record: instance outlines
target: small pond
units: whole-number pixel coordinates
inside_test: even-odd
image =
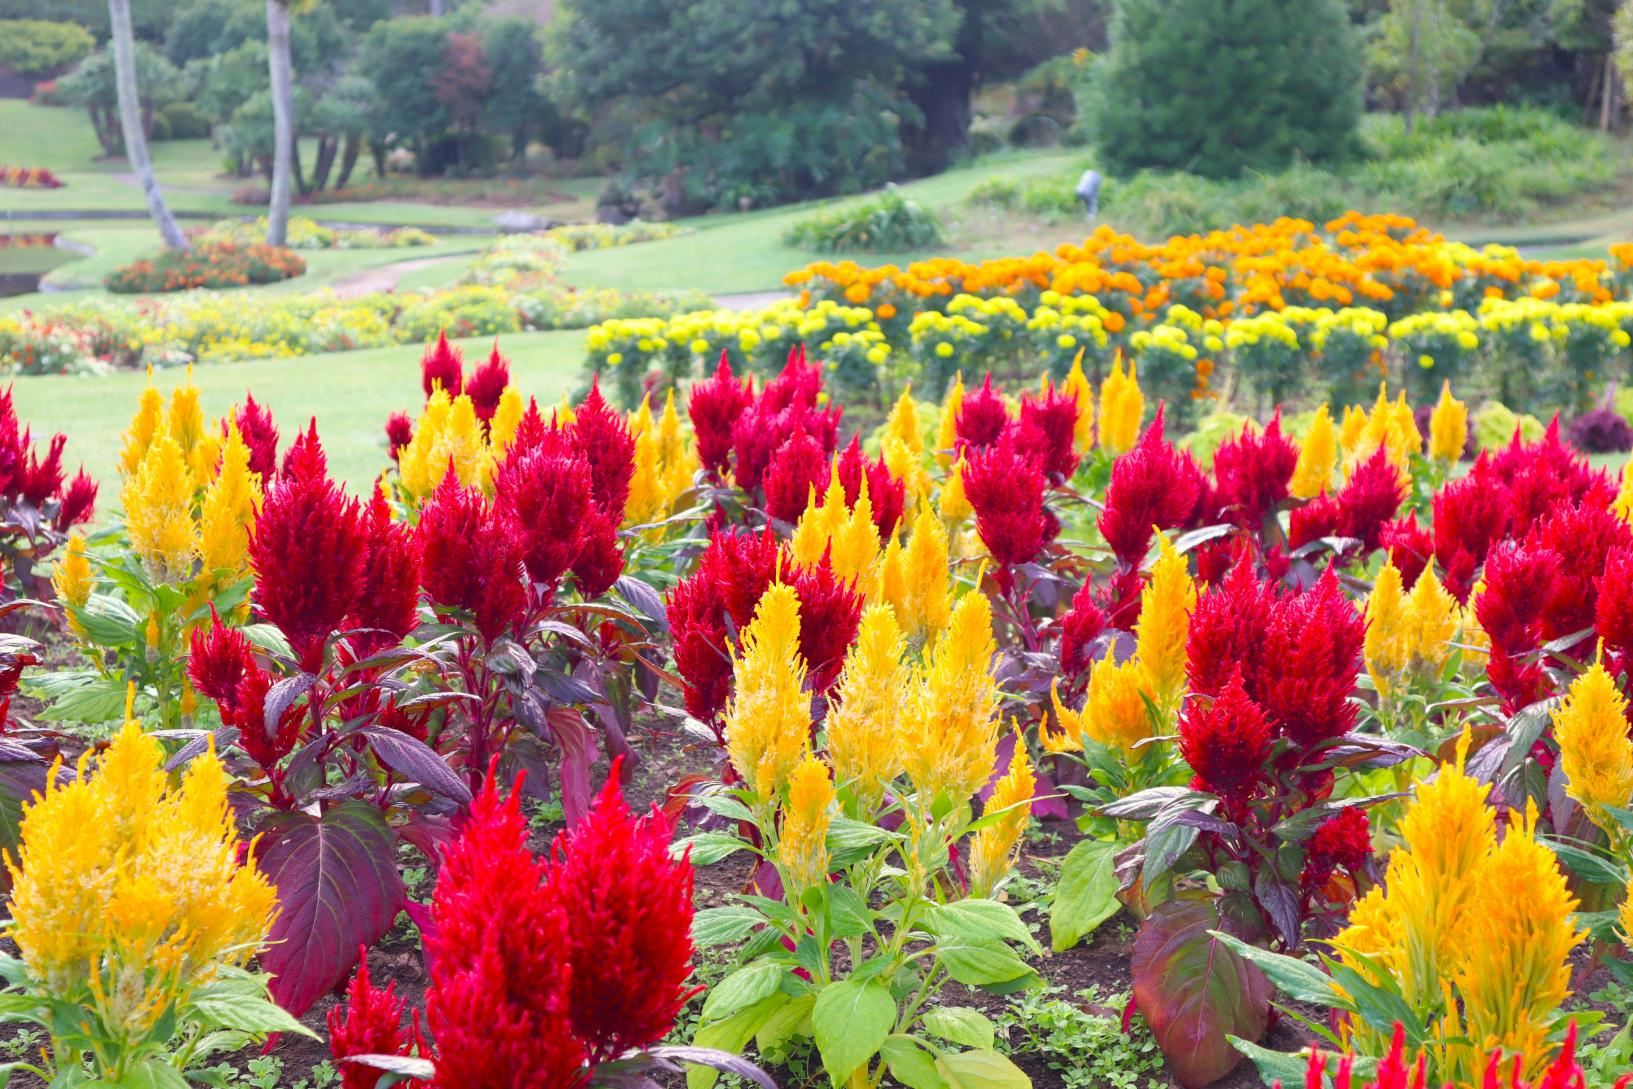
[[[33,293],[41,290],[40,282],[48,273],[73,261],[81,259],[81,255],[70,250],[48,245],[7,245],[8,236],[0,233],[0,298]]]

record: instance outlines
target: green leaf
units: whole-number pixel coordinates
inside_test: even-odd
[[[806,994],[794,998],[780,1008],[760,1027],[755,1037],[756,1047],[762,1053],[780,1047],[796,1036],[808,1036],[812,1033],[809,1023],[816,998],[816,994]]]
[[[1279,1083],[1285,1086],[1304,1085],[1309,1066],[1308,1059],[1298,1055],[1275,1051],[1235,1036],[1226,1036],[1229,1043],[1255,1065],[1262,1081],[1266,1083]]]
[[[1011,950],[996,940],[980,941],[956,936],[939,944],[936,950],[940,961],[955,981],[973,986],[981,986],[1005,983],[1028,974],[1031,969]]]
[[[1594,884],[1619,885],[1625,886],[1628,881],[1627,872],[1614,862],[1597,853],[1551,837],[1541,837],[1541,841],[1550,849],[1567,868],[1580,877]]]
[[[90,596],[84,607],[77,609],[76,614],[89,641],[104,647],[109,647],[136,642],[138,632],[146,628],[145,620],[123,600],[109,595],[97,593]]]
[[[753,814],[740,800],[728,794],[721,793],[691,795],[690,800],[695,804],[716,814],[731,820],[753,821]]]
[[[709,992],[700,1015],[700,1020],[705,1024],[725,1017],[761,1001],[776,992],[788,971],[782,964],[761,961],[747,965],[728,975]]]
[[[1075,845],[1062,863],[1056,892],[1050,910],[1051,946],[1054,952],[1062,952],[1071,948],[1119,912],[1121,905],[1117,898],[1119,883],[1115,870],[1116,842],[1107,840],[1084,840]]]
[[[1294,957],[1276,953],[1248,944],[1228,934],[1215,930],[1209,933],[1260,969],[1283,995],[1295,1001],[1326,1007],[1338,1004],[1339,998],[1330,978],[1312,964]]]
[[[1007,1058],[993,1051],[981,1050],[941,1055],[937,1061],[937,1068],[951,1089],[1031,1089],[1031,1082],[1028,1076]]]
[[[826,1071],[836,1085],[843,1085],[856,1070],[878,1053],[894,1026],[897,1013],[896,1005],[883,983],[873,979],[861,981],[851,979],[827,986],[818,994],[812,1013],[814,1037]]]
[[[670,846],[670,855],[677,859],[684,857],[690,849],[690,860],[694,866],[708,866],[720,861],[738,851],[747,848],[748,844],[734,835],[718,832],[704,832],[676,842]]]
[[[891,838],[892,834],[878,826],[842,817],[834,817],[830,824],[826,840],[826,844],[830,852],[837,853],[870,848]]]
[[[987,899],[973,898],[936,906],[930,916],[929,925],[938,935],[983,940],[994,937],[1016,942],[1041,955],[1042,949],[1014,909],[1006,904]]]
[[[133,1066],[120,1079],[98,1079],[83,1084],[90,1086],[123,1089],[190,1089],[183,1075],[168,1063],[156,1058]]]
[[[992,1049],[994,1041],[993,1025],[986,1015],[978,1010],[966,1007],[937,1007],[930,1010],[923,1016],[923,1024],[926,1031],[937,1037],[966,1047],[987,1050]]]
[[[844,939],[859,937],[870,931],[872,914],[858,893],[847,884],[830,884],[825,891],[829,932],[832,937]]]
[[[896,1034],[889,1037],[881,1048],[880,1055],[885,1062],[892,1077],[908,1089],[948,1089],[947,1083],[938,1070],[933,1056],[927,1052],[923,1043],[909,1036]]]
[[[712,1024],[705,1024],[696,1031],[692,1043],[695,1048],[714,1048],[733,1053],[741,1053],[762,1026],[791,1000],[789,996],[779,992]],[[691,1066],[687,1072],[687,1089],[712,1089],[719,1077],[719,1071],[703,1066]]]
[[[232,993],[196,994],[191,1004],[198,1014],[205,1018],[215,1027],[232,1029],[255,1034],[292,1033],[317,1039],[317,1034],[267,998],[252,994]]]
[[[757,909],[741,906],[727,906],[699,911],[695,914],[692,931],[693,943],[700,947],[709,947],[732,943],[743,939],[757,927],[765,923],[765,918]]]

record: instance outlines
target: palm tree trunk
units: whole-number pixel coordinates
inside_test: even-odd
[[[287,227],[292,196],[294,133],[294,96],[290,41],[290,13],[287,0],[267,0],[267,16],[269,69],[274,120],[275,144],[268,223],[267,245],[285,246],[287,238]]]
[[[153,171],[142,121],[137,80],[134,39],[129,0],[108,0],[120,119],[127,156],[145,194],[152,217],[167,248],[189,250],[189,243],[167,206]]]

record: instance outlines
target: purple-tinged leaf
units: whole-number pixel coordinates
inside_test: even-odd
[[[733,1053],[711,1048],[690,1046],[660,1046],[650,1050],[650,1054],[659,1059],[704,1066],[747,1079],[766,1089],[777,1089],[776,1085],[767,1074],[751,1062]]]
[[[467,783],[429,746],[410,735],[390,727],[372,726],[359,731],[368,739],[370,751],[389,769],[419,784],[431,792],[464,804],[469,804],[474,797]]]
[[[279,681],[268,690],[264,700],[264,724],[268,738],[276,738],[283,715],[300,697],[310,689],[317,679],[313,674],[302,672]]]
[[[200,731],[170,758],[164,766],[166,772],[173,772],[184,767],[194,759],[208,751],[210,747],[210,739],[214,737],[214,748],[217,753],[223,752],[239,739],[240,731],[234,727],[224,727],[212,734],[210,731]]]
[[[561,799],[567,826],[572,829],[587,814],[592,794],[591,771],[596,757],[595,734],[585,723],[580,712],[570,707],[555,707],[548,712],[547,719],[550,730],[562,752],[560,772]]]
[[[323,995],[342,983],[357,963],[359,948],[372,945],[387,932],[407,898],[396,864],[396,838],[377,809],[359,801],[345,802],[319,817],[297,812],[279,815],[266,830],[267,847],[256,862],[278,891],[279,912],[261,956],[261,964],[273,977],[270,987],[274,1000],[298,1017]]]
[[[1258,1041],[1267,1027],[1271,987],[1261,972],[1208,932],[1221,927],[1215,907],[1207,900],[1176,900],[1159,905],[1144,921],[1135,942],[1131,966],[1134,997],[1179,1084],[1186,1089],[1201,1089],[1229,1073],[1242,1059],[1226,1036]]]

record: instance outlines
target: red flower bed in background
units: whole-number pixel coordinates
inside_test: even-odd
[[[157,293],[199,288],[220,288],[280,282],[302,274],[306,271],[305,261],[291,250],[259,244],[216,243],[196,246],[187,251],[173,250],[124,266],[108,276],[104,284],[108,290],[117,293]]]
[[[9,248],[49,247],[54,245],[57,237],[57,232],[34,232],[32,233],[6,234],[0,235],[0,249]]]
[[[21,167],[0,164],[0,185],[24,188],[46,188],[50,189],[61,188],[64,184],[51,170],[41,167]]]

